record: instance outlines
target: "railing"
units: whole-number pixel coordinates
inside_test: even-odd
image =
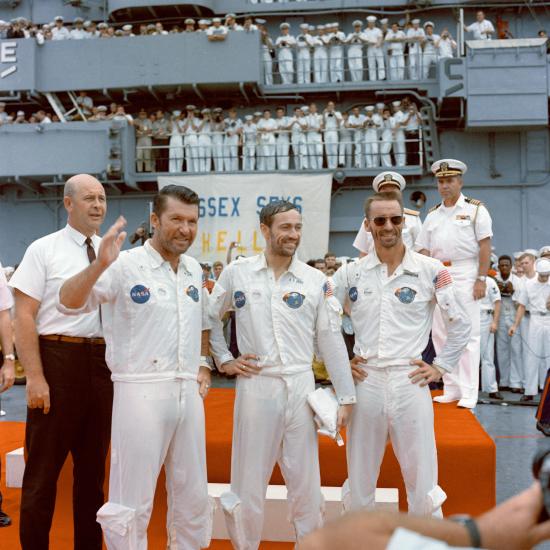
[[[419,81],[434,80],[436,76],[436,66],[439,60],[451,56],[442,56],[436,53],[425,52],[411,53],[391,53],[386,47],[369,49],[365,47],[353,50],[354,46],[342,46],[335,52],[328,48],[323,48],[308,54],[300,53],[300,48],[288,51],[277,50],[274,58],[267,50],[263,49],[263,77],[265,85],[314,84],[322,84],[346,82],[391,81],[395,82],[407,80]]]
[[[177,135],[165,140],[138,136],[136,150],[136,172],[197,173],[251,171],[299,170],[371,169],[412,166],[423,167],[424,160],[422,128],[410,131],[400,130],[393,132],[353,130],[320,133],[315,131],[297,134],[280,132],[276,135],[272,133],[248,139],[225,138],[223,133],[194,134],[190,136]]]

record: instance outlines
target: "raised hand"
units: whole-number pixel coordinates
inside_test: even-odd
[[[120,216],[103,237],[100,246],[97,258],[98,263],[105,269],[108,267],[118,258],[122,244],[126,238],[127,232],[123,230],[127,223],[124,217]]]

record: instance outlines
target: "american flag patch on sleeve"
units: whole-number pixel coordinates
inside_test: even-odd
[[[450,274],[448,270],[447,269],[443,269],[439,271],[435,280],[435,289],[437,290],[442,288],[452,283],[452,279]]]
[[[325,298],[328,298],[333,296],[333,291],[331,283],[328,280],[324,283],[323,288]]]

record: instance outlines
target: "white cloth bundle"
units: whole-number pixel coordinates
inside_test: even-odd
[[[318,427],[318,433],[327,436],[336,441],[338,446],[344,445],[343,439],[337,429],[337,417],[339,404],[332,389],[328,388],[321,388],[309,393],[307,397],[308,402],[315,414],[314,419]]]

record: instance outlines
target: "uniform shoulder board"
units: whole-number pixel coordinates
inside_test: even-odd
[[[483,205],[482,204],[482,202],[476,199],[469,198],[465,198],[465,201],[470,204],[477,206]]]
[[[404,213],[410,215],[416,216],[420,216],[420,214],[418,211],[406,208],[404,208]]]
[[[441,205],[441,203],[439,203],[433,207],[429,210],[429,213],[433,212],[438,209]]]

